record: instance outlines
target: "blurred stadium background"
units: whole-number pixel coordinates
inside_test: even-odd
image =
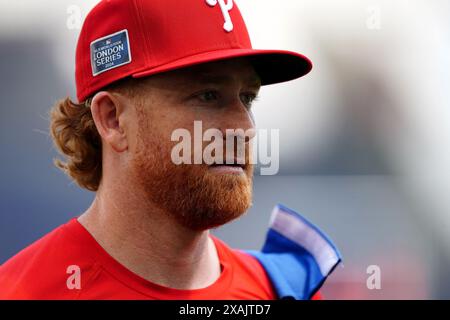
[[[272,207],[279,202],[299,212],[320,226],[337,244],[344,256],[344,267],[339,267],[322,290],[326,299],[450,299],[450,282],[446,278],[450,266],[450,127],[450,2],[443,0],[337,0],[236,0],[248,24],[254,47],[298,50],[311,58],[315,66],[312,73],[298,81],[264,88],[254,110],[258,128],[280,129],[280,173],[275,176],[256,176],[254,188],[254,205],[244,217],[214,232],[233,247],[258,250],[263,242]],[[0,144],[1,156],[0,177],[0,264],[49,231],[85,210],[93,198],[93,193],[81,190],[51,164],[56,154],[48,133],[48,110],[56,100],[67,95],[75,97],[74,78],[74,53],[81,20],[97,1],[65,0],[0,0]],[[370,290],[366,285],[367,267],[378,265],[381,271],[381,289]]]

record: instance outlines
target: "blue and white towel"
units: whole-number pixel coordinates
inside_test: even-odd
[[[309,221],[296,212],[282,205],[278,204],[273,210],[265,242],[261,251],[249,250],[244,250],[258,259],[265,269],[273,285],[279,299],[292,299],[301,300],[310,299],[320,288],[328,276],[342,260],[341,255],[333,243],[325,234]]]

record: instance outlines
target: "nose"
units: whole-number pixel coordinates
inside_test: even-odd
[[[248,142],[256,136],[255,128],[255,124],[252,112],[244,105],[239,96],[232,100],[228,102],[229,105],[225,108],[223,110],[218,121],[220,121],[219,127],[224,137],[226,137],[227,130],[235,130],[237,139],[244,139],[245,137],[245,142]]]

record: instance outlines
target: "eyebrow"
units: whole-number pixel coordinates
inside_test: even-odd
[[[219,75],[207,73],[195,73],[194,76],[194,80],[200,83],[205,84],[220,84],[229,83],[234,81],[234,78],[230,76],[226,75]],[[259,77],[255,75],[253,75],[246,78],[245,81],[248,84],[255,87],[260,87],[261,85],[261,81]]]

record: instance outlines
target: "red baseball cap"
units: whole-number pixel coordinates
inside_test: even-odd
[[[275,50],[253,50],[245,23],[237,6],[232,0],[103,0],[91,10],[85,20],[78,41],[76,55],[76,81],[78,102],[81,102],[104,87],[116,81],[129,76],[137,78],[202,63],[238,57],[249,57],[264,86],[265,85],[292,80],[307,74],[312,68],[312,62],[301,54],[289,51]]]

